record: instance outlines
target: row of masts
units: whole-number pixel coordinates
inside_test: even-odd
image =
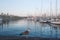
[[[46,1],[44,2],[44,0],[41,0],[41,2],[40,2],[40,8],[36,8],[36,10],[35,10],[34,14],[31,14],[29,15],[29,13],[28,13],[28,16],[42,16],[45,15],[45,16],[50,16],[51,17],[51,16],[54,16],[57,17],[58,16],[58,8],[57,8],[58,7],[58,0],[54,0],[54,3],[53,3],[53,0],[48,0],[48,4],[47,5],[45,4],[46,3]],[[46,9],[48,7],[48,9]],[[38,14],[38,15],[35,14]],[[47,7],[45,8],[45,7]],[[46,6],[45,5],[46,5]]]
[[[58,0],[55,0],[55,3],[57,3],[55,4],[55,12],[52,7],[53,7],[53,1],[52,0],[49,0],[49,3],[48,4],[49,4],[50,8],[48,9],[49,10],[49,13],[48,14],[50,14],[50,16],[53,16],[53,11],[54,11],[55,16],[57,16],[58,13],[57,12],[58,12],[57,6],[58,6],[57,4],[58,4]],[[43,14],[43,4],[44,3],[43,0],[41,0],[41,14],[40,15]],[[46,11],[46,8],[45,11]],[[48,6],[48,5],[47,5]],[[50,10],[49,10],[50,9]]]

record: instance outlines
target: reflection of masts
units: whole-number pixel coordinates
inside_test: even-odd
[[[57,32],[57,26],[56,29],[56,40],[57,38],[57,34],[58,30]]]
[[[55,32],[55,37],[57,40],[57,35],[58,31],[58,29],[57,31],[58,27],[54,26]]]
[[[35,37],[36,35],[36,21],[35,23]]]
[[[2,26],[2,31],[3,29],[3,23],[1,24]]]
[[[27,27],[26,27],[28,30],[29,26],[29,16],[27,19]]]

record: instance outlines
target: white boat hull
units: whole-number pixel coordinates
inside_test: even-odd
[[[52,22],[50,23],[60,25],[60,22]]]

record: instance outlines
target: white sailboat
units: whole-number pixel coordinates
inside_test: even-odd
[[[60,25],[60,19],[55,19],[50,22],[53,24],[55,24]]]
[[[60,25],[60,19],[57,18],[57,0],[56,1],[56,18],[52,20],[51,21],[52,24]]]

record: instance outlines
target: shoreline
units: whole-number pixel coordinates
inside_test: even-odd
[[[14,36],[0,36],[0,40],[60,40],[60,37],[59,39],[57,38],[47,38],[35,37],[26,37]]]

